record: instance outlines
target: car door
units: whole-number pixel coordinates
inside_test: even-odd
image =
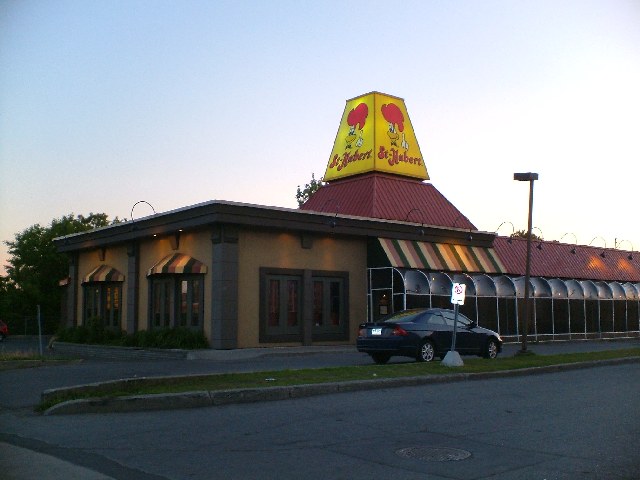
[[[436,311],[438,312],[433,312],[428,321],[429,329],[433,332],[430,337],[436,344],[436,348],[439,353],[446,352],[450,350],[452,339],[452,328],[447,323],[447,321],[443,315],[442,311]]]
[[[473,354],[477,348],[475,345],[475,333],[471,330],[472,322],[467,317],[459,313],[458,312],[456,335],[456,351],[465,354]],[[455,311],[447,311],[443,312],[445,319],[452,330],[454,325],[455,315]]]

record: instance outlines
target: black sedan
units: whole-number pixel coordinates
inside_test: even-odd
[[[421,362],[431,362],[437,355],[442,359],[451,348],[455,314],[453,310],[437,308],[405,310],[384,317],[379,323],[364,323],[360,325],[357,341],[357,351],[369,354],[377,364],[385,364],[391,356],[404,356],[413,358]],[[502,340],[496,332],[480,327],[474,322],[458,312],[456,335],[456,351],[460,354],[482,356],[486,358],[495,358],[502,349]]]

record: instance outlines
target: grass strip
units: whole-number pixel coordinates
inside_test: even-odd
[[[382,365],[353,366],[236,373],[131,379],[68,389],[62,389],[39,404],[36,410],[43,411],[58,403],[66,401],[87,398],[98,398],[197,391],[211,391],[311,384],[434,375],[457,373],[475,373],[503,371],[632,357],[640,357],[640,348],[551,355],[534,355],[507,357],[490,360],[475,358],[464,358],[464,366],[454,368],[443,365],[439,362],[423,363],[401,363]]]
[[[0,371],[28,368],[32,368],[47,365],[65,364],[67,363],[80,361],[79,360],[65,357],[56,357],[54,358],[40,355],[29,352],[14,352],[12,353],[0,353]]]

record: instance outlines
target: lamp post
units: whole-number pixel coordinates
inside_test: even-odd
[[[527,353],[527,340],[530,311],[529,291],[530,275],[531,253],[532,218],[533,198],[533,191],[534,181],[539,179],[537,173],[528,172],[526,173],[514,173],[514,180],[519,181],[528,181],[530,185],[529,201],[528,220],[527,247],[526,265],[524,298],[525,304],[525,308],[522,333],[522,345],[520,353],[525,354]]]

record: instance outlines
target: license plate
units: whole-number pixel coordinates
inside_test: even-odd
[[[371,333],[372,335],[377,336],[381,335],[382,333],[382,328],[372,328]]]

